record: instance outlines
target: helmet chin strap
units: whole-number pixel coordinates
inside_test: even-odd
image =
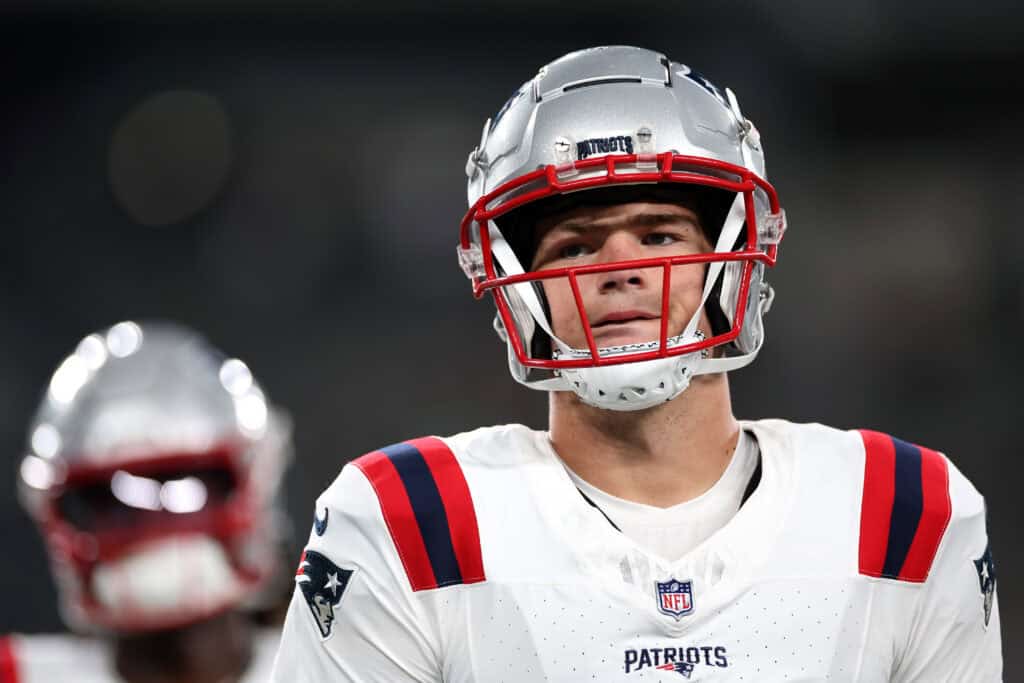
[[[636,410],[648,408],[673,398],[687,388],[693,375],[727,371],[741,367],[753,360],[759,349],[745,355],[726,358],[710,358],[703,352],[617,365],[561,370],[558,377],[534,381],[525,381],[526,374],[509,343],[509,363],[512,376],[530,388],[552,391],[573,390],[584,402],[601,408],[617,410]],[[510,307],[519,308],[517,319],[524,318],[523,343],[527,344],[538,326],[550,337],[558,355],[589,357],[589,350],[573,348],[555,335],[536,292],[530,283],[517,283],[509,286],[521,303],[518,307],[510,300]],[[718,260],[709,266],[700,304],[681,334],[668,340],[670,347],[696,342],[704,338],[698,327],[702,311],[726,263]],[[742,194],[736,195],[715,246],[715,253],[730,252],[745,224],[745,207]],[[517,257],[494,223],[489,220],[488,227],[493,257],[507,275],[519,275],[525,272]],[[638,350],[631,346],[598,349],[603,358]]]

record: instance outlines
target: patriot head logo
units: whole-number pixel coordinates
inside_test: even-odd
[[[996,569],[992,554],[988,544],[983,554],[979,559],[973,561],[978,574],[980,590],[983,598],[984,626],[988,627],[994,602],[996,589]]]
[[[318,536],[323,536],[326,531],[329,519],[329,508],[325,508],[325,513],[322,520],[315,512],[314,517],[314,522],[313,529]]]
[[[657,603],[659,611],[678,620],[694,610],[692,580],[681,581],[671,578],[667,581],[656,583],[656,591]]]
[[[656,667],[658,670],[671,671],[681,674],[685,678],[690,679],[695,667],[694,665],[686,662],[671,662]]]
[[[295,579],[310,609],[322,637],[326,639],[331,635],[334,618],[334,608],[339,604],[354,570],[348,570],[340,568],[320,553],[310,550],[305,550],[302,555]]]

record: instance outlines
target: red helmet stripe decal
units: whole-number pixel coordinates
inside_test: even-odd
[[[440,494],[446,513],[450,535],[463,583],[477,583],[485,580],[478,526],[471,494],[463,472],[450,448],[439,438],[429,437],[407,441],[421,453],[429,468]]]
[[[938,453],[877,432],[861,431],[865,449],[865,472],[862,502],[859,557],[859,570],[863,574],[912,582],[924,582],[952,514],[948,488],[948,469],[945,459]]]
[[[13,641],[10,636],[0,637],[0,683],[18,683],[19,679],[18,670]]]
[[[353,464],[361,470],[370,482],[376,492],[386,524],[413,590],[422,590],[437,587],[437,583],[418,522],[401,477],[388,455],[382,451],[374,451],[355,460]]]

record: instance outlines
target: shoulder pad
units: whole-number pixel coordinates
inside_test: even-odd
[[[860,430],[865,450],[865,462],[859,542],[859,572],[869,576],[919,583],[925,581],[951,517],[948,464],[945,457],[935,451],[877,432]]]
[[[476,514],[469,488],[461,468],[452,450],[438,437],[426,437],[395,444],[362,456],[351,463],[366,476],[376,493],[384,519],[413,591],[428,590],[446,586],[481,582],[485,580]]]

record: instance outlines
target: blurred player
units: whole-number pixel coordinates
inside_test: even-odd
[[[271,614],[288,582],[282,556],[285,522],[276,500],[282,474],[292,454],[288,417],[270,405],[244,362],[223,356],[196,333],[170,324],[124,322],[84,338],[56,370],[29,432],[29,452],[21,464],[20,493],[25,508],[39,526],[49,554],[59,594],[62,615],[77,635],[11,636],[0,640],[0,682],[234,683],[266,680],[277,644],[278,629],[258,627],[259,617]]]
[[[674,681],[998,681],[1002,674],[995,571],[985,529],[983,499],[943,454],[877,432],[846,431],[774,420],[739,422],[733,416],[726,373],[752,362],[764,342],[762,319],[773,299],[764,272],[774,264],[787,223],[775,190],[766,179],[761,138],[732,95],[685,65],[638,47],[607,47],[574,52],[544,67],[488,121],[467,165],[470,210],[462,223],[458,257],[477,294],[492,294],[512,376],[527,387],[550,392],[549,432],[511,425],[397,443],[354,460],[317,502],[317,525],[300,562],[274,681]]]

